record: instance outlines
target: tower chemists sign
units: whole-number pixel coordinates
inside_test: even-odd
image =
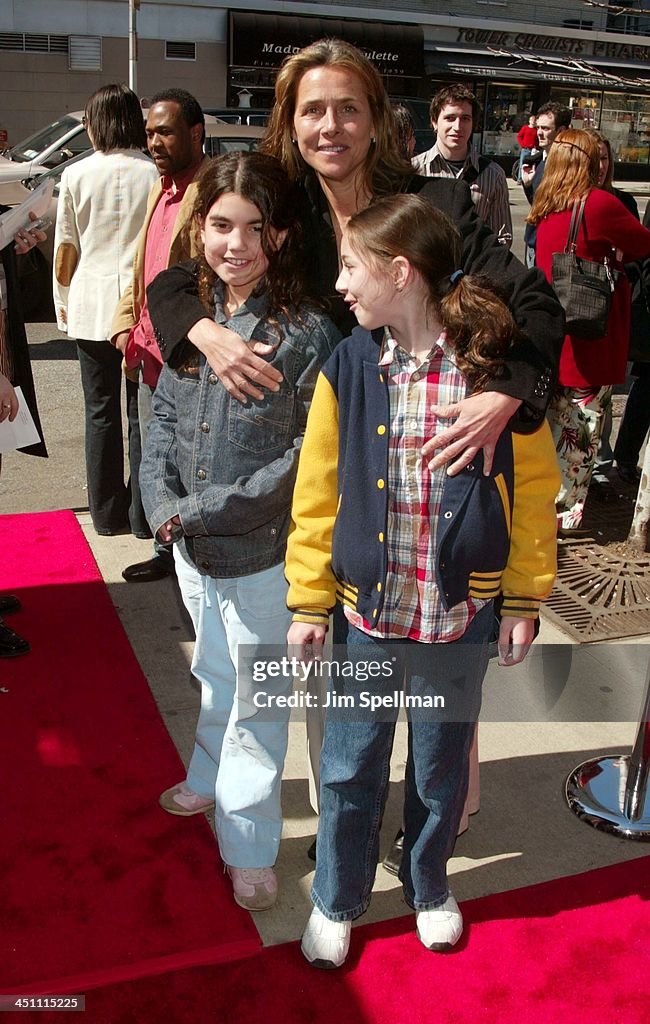
[[[602,58],[609,58],[619,61],[635,61],[650,62],[650,47],[595,40],[580,39],[568,37],[550,36],[521,32],[517,33],[504,31],[482,30],[461,27],[457,32],[456,42],[476,45],[500,47],[511,50],[522,49],[538,52],[550,52],[575,56]]]
[[[424,46],[422,29],[414,26],[390,25],[358,21],[348,21],[326,18],[276,16],[253,13],[230,12],[230,67],[278,69],[285,58],[312,42],[322,38],[334,37],[346,40],[361,49],[374,64],[382,75],[394,77],[420,77],[424,71]]]

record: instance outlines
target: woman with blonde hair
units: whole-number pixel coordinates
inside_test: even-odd
[[[551,283],[553,254],[563,252],[567,243],[574,202],[585,200],[584,212],[578,235],[576,252],[578,257],[601,262],[606,258],[619,275],[612,299],[606,335],[594,340],[566,334],[560,358],[559,385],[549,407],[548,414],[557,450],[562,480],[557,500],[558,523],[561,531],[579,530],[601,433],[605,410],[611,399],[612,386],[624,382],[627,361],[630,315],[630,291],[623,271],[623,264],[650,254],[650,234],[614,195],[599,186],[599,142],[584,130],[566,129],[559,133],[550,150],[543,179],[536,193],[528,221],[537,226],[537,264]]]

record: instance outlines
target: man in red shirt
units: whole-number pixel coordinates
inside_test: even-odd
[[[521,181],[521,169],[523,164],[527,163],[530,157],[538,148],[538,138],[536,126],[536,114],[530,114],[527,125],[522,126],[517,134],[517,141],[521,149],[519,166],[518,181]]]
[[[191,218],[196,188],[194,181],[204,161],[203,144],[205,133],[203,112],[195,98],[183,89],[168,89],[152,97],[146,123],[148,149],[161,176],[150,192],[144,225],[137,240],[131,285],[126,289],[115,313],[112,328],[112,343],[123,352],[128,372],[139,375],[138,409],[140,437],[131,429],[129,458],[132,488],[138,488],[141,442],[151,418],[151,400],[162,366],[162,359],[147,307],[146,288],[160,271],[177,262],[191,258],[195,254],[189,250],[183,229]],[[129,566],[121,573],[128,582],[145,582],[159,579],[174,572],[171,548],[154,539],[154,556],[149,560]]]

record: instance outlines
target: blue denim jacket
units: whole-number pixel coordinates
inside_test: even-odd
[[[236,332],[248,343],[258,341],[276,345],[268,360],[284,377],[278,393],[266,392],[261,400],[249,399],[244,405],[230,396],[203,356],[189,369],[174,370],[164,366],[153,400],[154,419],[147,433],[140,474],[141,490],[146,514],[153,533],[175,515],[180,516],[187,554],[202,574],[219,577],[246,575],[272,567],[284,559],[299,452],[319,368],[328,358],[341,336],[334,324],[319,310],[303,304],[293,320],[276,316],[283,337],[279,340],[264,296],[252,297],[229,319],[223,310],[222,291],[217,291],[215,320]]]

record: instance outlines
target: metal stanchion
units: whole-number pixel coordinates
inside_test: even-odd
[[[566,798],[570,808],[580,818],[597,829],[632,839],[650,841],[650,791],[648,784],[650,769],[650,661],[646,679],[646,686],[635,743],[630,754],[597,758],[584,762],[571,772],[566,783]]]

